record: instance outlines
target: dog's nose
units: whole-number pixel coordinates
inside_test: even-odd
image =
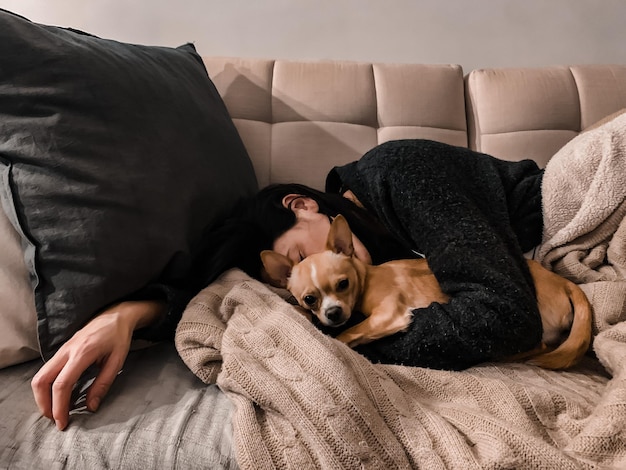
[[[342,311],[341,307],[337,306],[332,306],[334,307],[330,307],[325,311],[325,315],[329,322],[334,323],[336,323],[341,320],[342,312]]]

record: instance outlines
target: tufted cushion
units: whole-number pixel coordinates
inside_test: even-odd
[[[355,160],[379,143],[402,138],[426,138],[461,146],[467,146],[462,68],[456,65],[376,64],[355,62],[301,61],[217,58],[204,58],[208,70],[227,106],[250,154],[261,186],[278,182],[300,182],[321,189],[327,173],[333,166]]]
[[[466,78],[469,137],[470,148],[509,160],[532,158],[542,166],[566,143],[591,124],[608,115],[626,106],[626,65],[586,65],[569,67],[517,68],[487,69],[472,71]]]

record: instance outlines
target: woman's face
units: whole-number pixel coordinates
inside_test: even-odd
[[[285,232],[275,240],[273,250],[290,258],[296,264],[306,257],[312,254],[321,252],[325,250],[326,240],[330,227],[330,222],[327,216],[318,212],[303,212],[299,218],[297,214],[296,222],[294,226]]]
[[[330,221],[327,215],[320,213],[318,204],[313,199],[293,194],[286,196],[283,200],[283,206],[293,211],[296,217],[296,224],[276,239],[273,246],[273,250],[286,256],[296,263],[310,255],[324,251],[326,247],[326,241],[330,228]],[[353,234],[353,241],[356,257],[371,265],[371,258],[365,246]]]

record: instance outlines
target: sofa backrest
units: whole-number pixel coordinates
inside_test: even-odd
[[[406,138],[426,138],[467,147],[467,137],[463,75],[460,65],[381,64],[346,62],[320,62],[219,58],[204,58],[207,69],[226,104],[252,159],[260,186],[278,182],[298,182],[322,189],[327,172],[333,166],[351,162],[379,143],[390,140]]]
[[[468,131],[470,148],[509,160],[532,158],[543,167],[553,154],[582,130],[604,117],[626,107],[626,65],[587,65],[586,66],[531,68],[485,69],[473,71],[466,76],[466,99],[468,115]]]
[[[355,160],[375,145],[389,140],[407,138],[427,138],[473,149],[509,160],[533,158],[542,168],[556,151],[581,131],[603,117],[626,107],[626,65],[594,65],[565,67],[481,69],[464,76],[459,65],[388,64],[341,61],[299,61],[204,57],[207,69],[226,104],[252,159],[260,186],[278,182],[298,182],[322,189],[326,173],[331,167]]]

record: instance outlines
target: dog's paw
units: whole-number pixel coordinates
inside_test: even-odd
[[[352,348],[353,347],[359,344],[362,337],[353,333],[348,331],[345,331],[337,336],[336,335],[336,339]]]
[[[412,322],[414,314],[412,309],[407,309],[404,314],[399,320],[398,331],[405,331],[409,327]]]

